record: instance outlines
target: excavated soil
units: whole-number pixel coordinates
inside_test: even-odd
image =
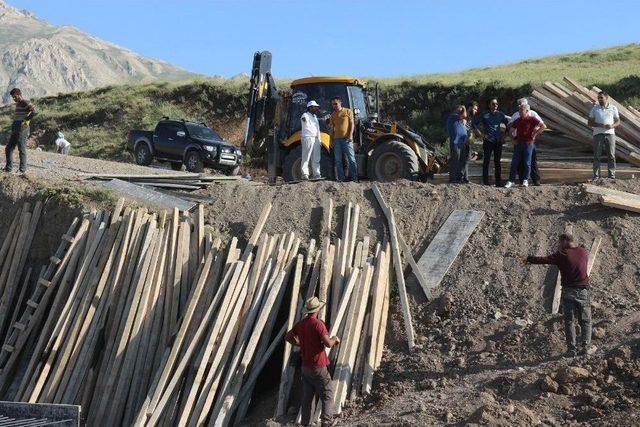
[[[399,230],[418,258],[454,208],[484,210],[485,216],[446,275],[432,301],[427,301],[412,275],[407,281],[418,344],[416,351],[408,353],[397,293],[393,291],[384,360],[374,380],[374,394],[347,405],[338,422],[345,425],[462,425],[472,423],[498,425],[564,424],[630,425],[640,413],[640,293],[640,215],[602,206],[595,196],[585,194],[578,185],[547,186],[508,190],[476,185],[435,185],[403,181],[379,185],[390,206],[394,209]],[[322,182],[272,186],[246,181],[217,184],[186,196],[205,201],[208,224],[222,235],[248,238],[264,205],[270,201],[274,206],[264,231],[273,234],[294,231],[306,246],[309,239],[321,237],[323,200],[331,196],[335,207],[333,235],[340,235],[344,206],[349,202],[360,204],[359,238],[369,233],[373,243],[383,240],[387,224],[368,184]],[[561,357],[565,350],[561,317],[549,315],[550,298],[555,278],[553,268],[522,265],[514,255],[545,254],[554,251],[556,238],[570,222],[579,243],[589,247],[596,236],[604,238],[592,273],[596,355],[572,359]],[[30,178],[8,177],[0,178],[0,233],[4,233],[20,201],[35,198],[41,181],[59,172],[65,181],[73,178],[73,171],[103,170],[105,164],[83,164],[84,159],[70,163],[65,170],[54,170],[72,158],[31,157],[40,163]],[[36,258],[50,255],[75,213],[50,201],[45,206],[45,215],[52,227],[42,236],[35,237]],[[640,194],[640,179],[604,184],[613,188]],[[254,402],[269,417],[272,395]],[[254,416],[250,424],[266,423]]]
[[[604,425],[614,423],[631,424],[630,413],[640,413],[640,366],[638,362],[640,329],[640,215],[601,206],[595,196],[585,194],[578,185],[547,186],[508,190],[476,185],[435,185],[406,182],[379,185],[390,206],[394,208],[399,229],[418,258],[453,209],[473,209],[485,211],[484,218],[445,277],[434,300],[428,302],[413,277],[408,280],[414,324],[419,344],[417,351],[408,354],[397,293],[392,294],[392,312],[383,361],[371,396],[347,406],[339,422],[346,425],[450,425],[471,423],[509,425],[591,423]],[[208,223],[233,235],[250,233],[264,204],[272,201],[274,209],[265,229],[270,233],[296,232],[303,242],[318,237],[322,226],[322,201],[329,196],[335,201],[334,234],[341,230],[343,206],[350,201],[361,205],[359,237],[369,234],[374,242],[383,239],[386,223],[368,184],[306,183],[273,187],[245,182],[216,185],[198,195],[210,197]],[[572,360],[561,357],[565,350],[562,317],[549,315],[555,276],[553,268],[522,265],[514,255],[547,254],[554,250],[558,234],[562,232],[566,223],[571,223],[578,242],[589,247],[596,236],[604,238],[592,273],[593,291],[594,343],[599,349],[595,355]],[[638,193],[640,179],[604,184],[610,187]],[[557,386],[544,386],[547,378]]]

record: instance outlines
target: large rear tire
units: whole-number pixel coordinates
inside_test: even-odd
[[[283,179],[287,182],[296,181],[300,180],[302,176],[301,169],[301,146],[299,145],[290,150],[285,157],[283,162],[282,173]],[[330,153],[323,148],[321,149],[320,172],[322,177],[328,180],[334,180],[334,166],[333,159]]]
[[[398,141],[387,141],[377,146],[374,150],[368,162],[368,175],[370,179],[380,181],[391,181],[399,179],[406,179],[414,181],[419,180],[420,171],[418,159],[416,154],[409,146]]]
[[[234,166],[236,167],[231,167],[224,169],[223,168],[223,173],[228,176],[235,176],[239,175],[240,171],[240,166]]]
[[[139,142],[135,149],[135,160],[138,165],[147,166],[152,163],[153,157],[151,151],[145,142]]]

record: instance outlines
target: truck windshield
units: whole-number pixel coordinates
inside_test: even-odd
[[[188,123],[186,124],[190,137],[200,139],[211,141],[218,141],[222,139],[216,132],[211,129],[201,125],[191,124]]]

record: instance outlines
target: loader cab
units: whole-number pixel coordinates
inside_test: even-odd
[[[306,103],[314,99],[320,105],[318,116],[322,132],[327,132],[326,118],[332,113],[331,100],[336,97],[341,98],[343,107],[352,109],[356,122],[369,119],[364,84],[356,79],[349,77],[311,77],[293,81],[291,85],[291,97],[284,128],[285,132],[284,139],[288,139],[301,130],[300,117],[306,110]],[[323,138],[323,146],[325,142]]]

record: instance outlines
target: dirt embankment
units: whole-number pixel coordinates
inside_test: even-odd
[[[572,421],[599,424],[628,424],[633,414],[640,414],[638,347],[640,332],[640,216],[601,206],[595,196],[584,195],[579,186],[547,186],[508,190],[475,185],[459,186],[403,182],[379,184],[389,204],[394,208],[399,229],[418,258],[453,209],[475,209],[485,211],[485,216],[444,279],[435,300],[427,301],[410,275],[408,285],[419,347],[408,355],[397,294],[393,292],[386,349],[380,371],[376,374],[373,395],[349,405],[339,421],[344,424],[374,425],[479,424],[523,425],[537,424],[561,425]],[[207,200],[207,223],[222,233],[248,237],[265,203],[272,202],[274,207],[264,230],[270,234],[295,231],[305,247],[310,238],[319,238],[322,225],[322,201],[329,196],[334,199],[334,235],[341,233],[343,206],[349,202],[360,203],[359,237],[369,234],[374,242],[382,240],[386,232],[385,220],[370,190],[370,184],[306,183],[273,187],[249,182],[217,184],[191,195]],[[569,361],[560,357],[565,350],[561,317],[550,316],[548,307],[554,280],[553,270],[544,266],[523,266],[514,254],[547,254],[555,249],[555,240],[567,222],[572,224],[578,242],[589,247],[596,236],[604,238],[592,273],[596,355]],[[0,234],[5,231],[21,201],[37,198],[38,185],[21,177],[0,178]],[[34,258],[48,257],[76,212],[50,201],[45,206],[44,220],[50,222],[47,232],[36,236]],[[639,179],[608,184],[619,189],[638,193]]]
[[[392,311],[383,366],[377,376],[373,395],[348,407],[342,420],[346,424],[381,424],[404,425],[447,424],[474,422],[482,424],[525,425],[541,422],[558,425],[572,420],[613,422],[628,411],[639,411],[640,398],[636,384],[640,376],[638,338],[640,331],[640,215],[600,206],[595,196],[586,195],[578,186],[547,186],[508,190],[475,185],[451,186],[403,182],[379,185],[394,210],[400,231],[418,258],[453,209],[475,209],[485,211],[485,216],[442,282],[436,301],[426,301],[414,279],[408,281],[419,349],[408,355],[397,295],[393,294]],[[374,241],[382,239],[385,228],[383,216],[367,184],[307,183],[275,187],[245,183],[216,185],[200,193],[211,198],[208,221],[223,230],[248,237],[263,205],[270,201],[275,205],[265,231],[272,234],[294,231],[305,241],[320,236],[323,198],[332,197],[336,208],[334,233],[341,231],[342,207],[349,201],[361,204],[359,238],[368,233]],[[585,359],[568,360],[561,357],[565,350],[562,317],[548,315],[555,278],[553,268],[521,265],[515,254],[551,254],[566,223],[571,223],[578,242],[590,247],[595,236],[604,238],[591,276],[593,284],[594,342],[600,351]],[[637,192],[639,180],[606,184],[622,190]],[[549,392],[541,384],[547,376],[559,387]],[[567,366],[587,368],[588,376],[577,374]]]

